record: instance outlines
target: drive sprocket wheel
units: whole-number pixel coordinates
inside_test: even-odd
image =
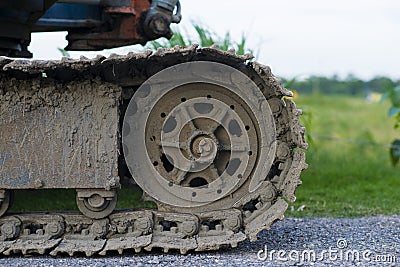
[[[272,204],[277,198],[279,189],[273,183],[264,181],[274,178],[278,158],[277,149],[279,144],[279,153],[288,148],[287,159],[293,154],[293,144],[278,139],[277,133],[282,134],[282,127],[288,128],[289,121],[283,123],[270,107],[266,97],[271,99],[274,110],[284,107],[284,102],[280,99],[264,94],[259,85],[251,79],[248,70],[240,71],[228,65],[214,62],[197,61],[179,64],[166,69],[153,76],[142,85],[130,101],[123,124],[123,139],[125,159],[136,183],[142,188],[149,199],[155,200],[159,208],[181,212],[198,212],[234,208],[243,208],[263,193]]]

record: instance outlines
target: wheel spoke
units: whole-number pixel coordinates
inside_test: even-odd
[[[164,148],[171,148],[182,149],[186,147],[187,143],[188,142],[173,142],[165,141],[163,140],[160,145]]]
[[[219,144],[218,149],[218,151],[231,151],[231,145],[229,144]]]
[[[223,124],[227,117],[228,110],[226,109],[219,108],[215,113],[214,117],[213,115],[213,120],[207,130],[209,132],[214,133],[217,129],[217,128]]]
[[[218,149],[220,151],[224,151],[241,152],[245,152],[249,149],[244,145],[238,144],[229,145],[231,144],[219,144]]]
[[[219,178],[220,176],[216,167],[214,164],[211,164],[209,167],[209,172],[211,176],[212,180],[215,180]]]
[[[236,145],[232,145],[231,151],[234,152],[245,152],[249,149],[247,148],[243,145],[238,144]]]
[[[179,162],[181,161],[179,161],[174,163],[174,168],[171,173],[171,177],[175,184],[179,185],[185,180],[187,175],[190,170],[191,167],[188,161]]]
[[[177,114],[175,115],[179,116],[180,120],[181,128],[181,130],[184,125],[184,124],[188,124],[192,131],[196,130],[197,128],[193,121],[193,117],[190,113],[187,107],[185,106],[182,107],[178,109],[180,110],[177,110]],[[186,123],[183,123],[184,122]]]
[[[176,184],[178,184],[178,185],[182,183],[185,179],[188,172],[177,168],[175,168],[176,170],[174,174],[175,174],[174,176]]]

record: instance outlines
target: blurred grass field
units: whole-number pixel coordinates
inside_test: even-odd
[[[296,101],[298,107],[304,108],[305,113],[303,121],[310,121],[307,131],[313,137],[307,155],[308,170],[304,171],[301,177],[303,183],[297,190],[297,200],[287,212],[286,216],[318,216],[351,217],[381,214],[400,214],[400,166],[394,167],[390,163],[389,148],[378,144],[390,144],[394,138],[400,136],[400,132],[393,129],[393,120],[387,117],[387,112],[391,103],[367,103],[362,97],[309,95],[300,95]],[[323,136],[330,136],[338,139],[331,139],[317,138]]]
[[[342,96],[301,95],[295,101],[299,107],[304,109],[303,121],[307,121],[307,131],[314,137],[307,154],[308,170],[304,171],[302,175],[303,184],[297,189],[297,201],[286,211],[286,216],[302,217],[306,216],[343,217],[353,217],[380,214],[400,214],[400,167],[391,167],[388,148],[372,144],[389,144],[396,137],[400,137],[400,132],[393,129],[393,121],[387,117],[389,102],[380,104],[376,103],[369,104],[362,98]],[[17,191],[15,195],[15,203],[11,211],[54,210],[76,210],[74,190],[58,190],[50,191],[41,190],[37,191]],[[119,200],[116,208],[122,209],[139,205],[140,201],[140,191],[125,188],[119,192]],[[321,135],[342,139],[348,139],[364,141],[370,144],[353,143],[337,140],[331,140],[316,138]],[[143,203],[141,207],[152,207],[152,203]]]

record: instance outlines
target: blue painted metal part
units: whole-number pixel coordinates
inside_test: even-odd
[[[40,31],[63,30],[69,28],[94,27],[92,26],[100,25],[102,21],[102,10],[100,6],[89,5],[56,3],[39,19],[33,27],[33,31]]]

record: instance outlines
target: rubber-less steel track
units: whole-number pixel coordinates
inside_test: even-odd
[[[237,69],[253,80],[268,101],[274,120],[277,145],[272,167],[262,174],[262,184],[253,192],[247,194],[230,207],[223,207],[219,210],[204,211],[191,213],[190,211],[136,210],[117,211],[106,218],[97,220],[88,218],[80,214],[72,212],[7,214],[0,219],[0,253],[7,255],[16,253],[29,254],[36,253],[49,255],[84,253],[88,256],[95,255],[104,255],[109,251],[116,251],[122,254],[124,250],[149,251],[155,248],[162,248],[166,253],[170,250],[179,250],[180,252],[214,250],[226,245],[234,247],[247,238],[254,242],[259,232],[270,227],[277,220],[282,219],[289,202],[295,201],[295,189],[301,182],[299,177],[302,170],[306,168],[305,155],[302,149],[308,148],[304,138],[304,128],[300,126],[298,118],[301,112],[289,98],[293,94],[282,87],[279,80],[272,75],[269,68],[251,60],[251,55],[239,56],[232,52],[224,52],[216,48],[199,48],[191,46],[184,48],[162,49],[155,52],[133,53],[123,56],[100,57],[93,59],[82,58],[78,60],[66,59],[59,61],[27,61],[0,58],[0,101],[8,101],[12,96],[8,95],[5,87],[15,80],[23,80],[27,83],[35,83],[44,78],[56,82],[73,82],[79,84],[89,80],[99,83],[108,83],[118,87],[137,87],[158,71],[180,63],[199,61],[209,61],[221,63]]]

